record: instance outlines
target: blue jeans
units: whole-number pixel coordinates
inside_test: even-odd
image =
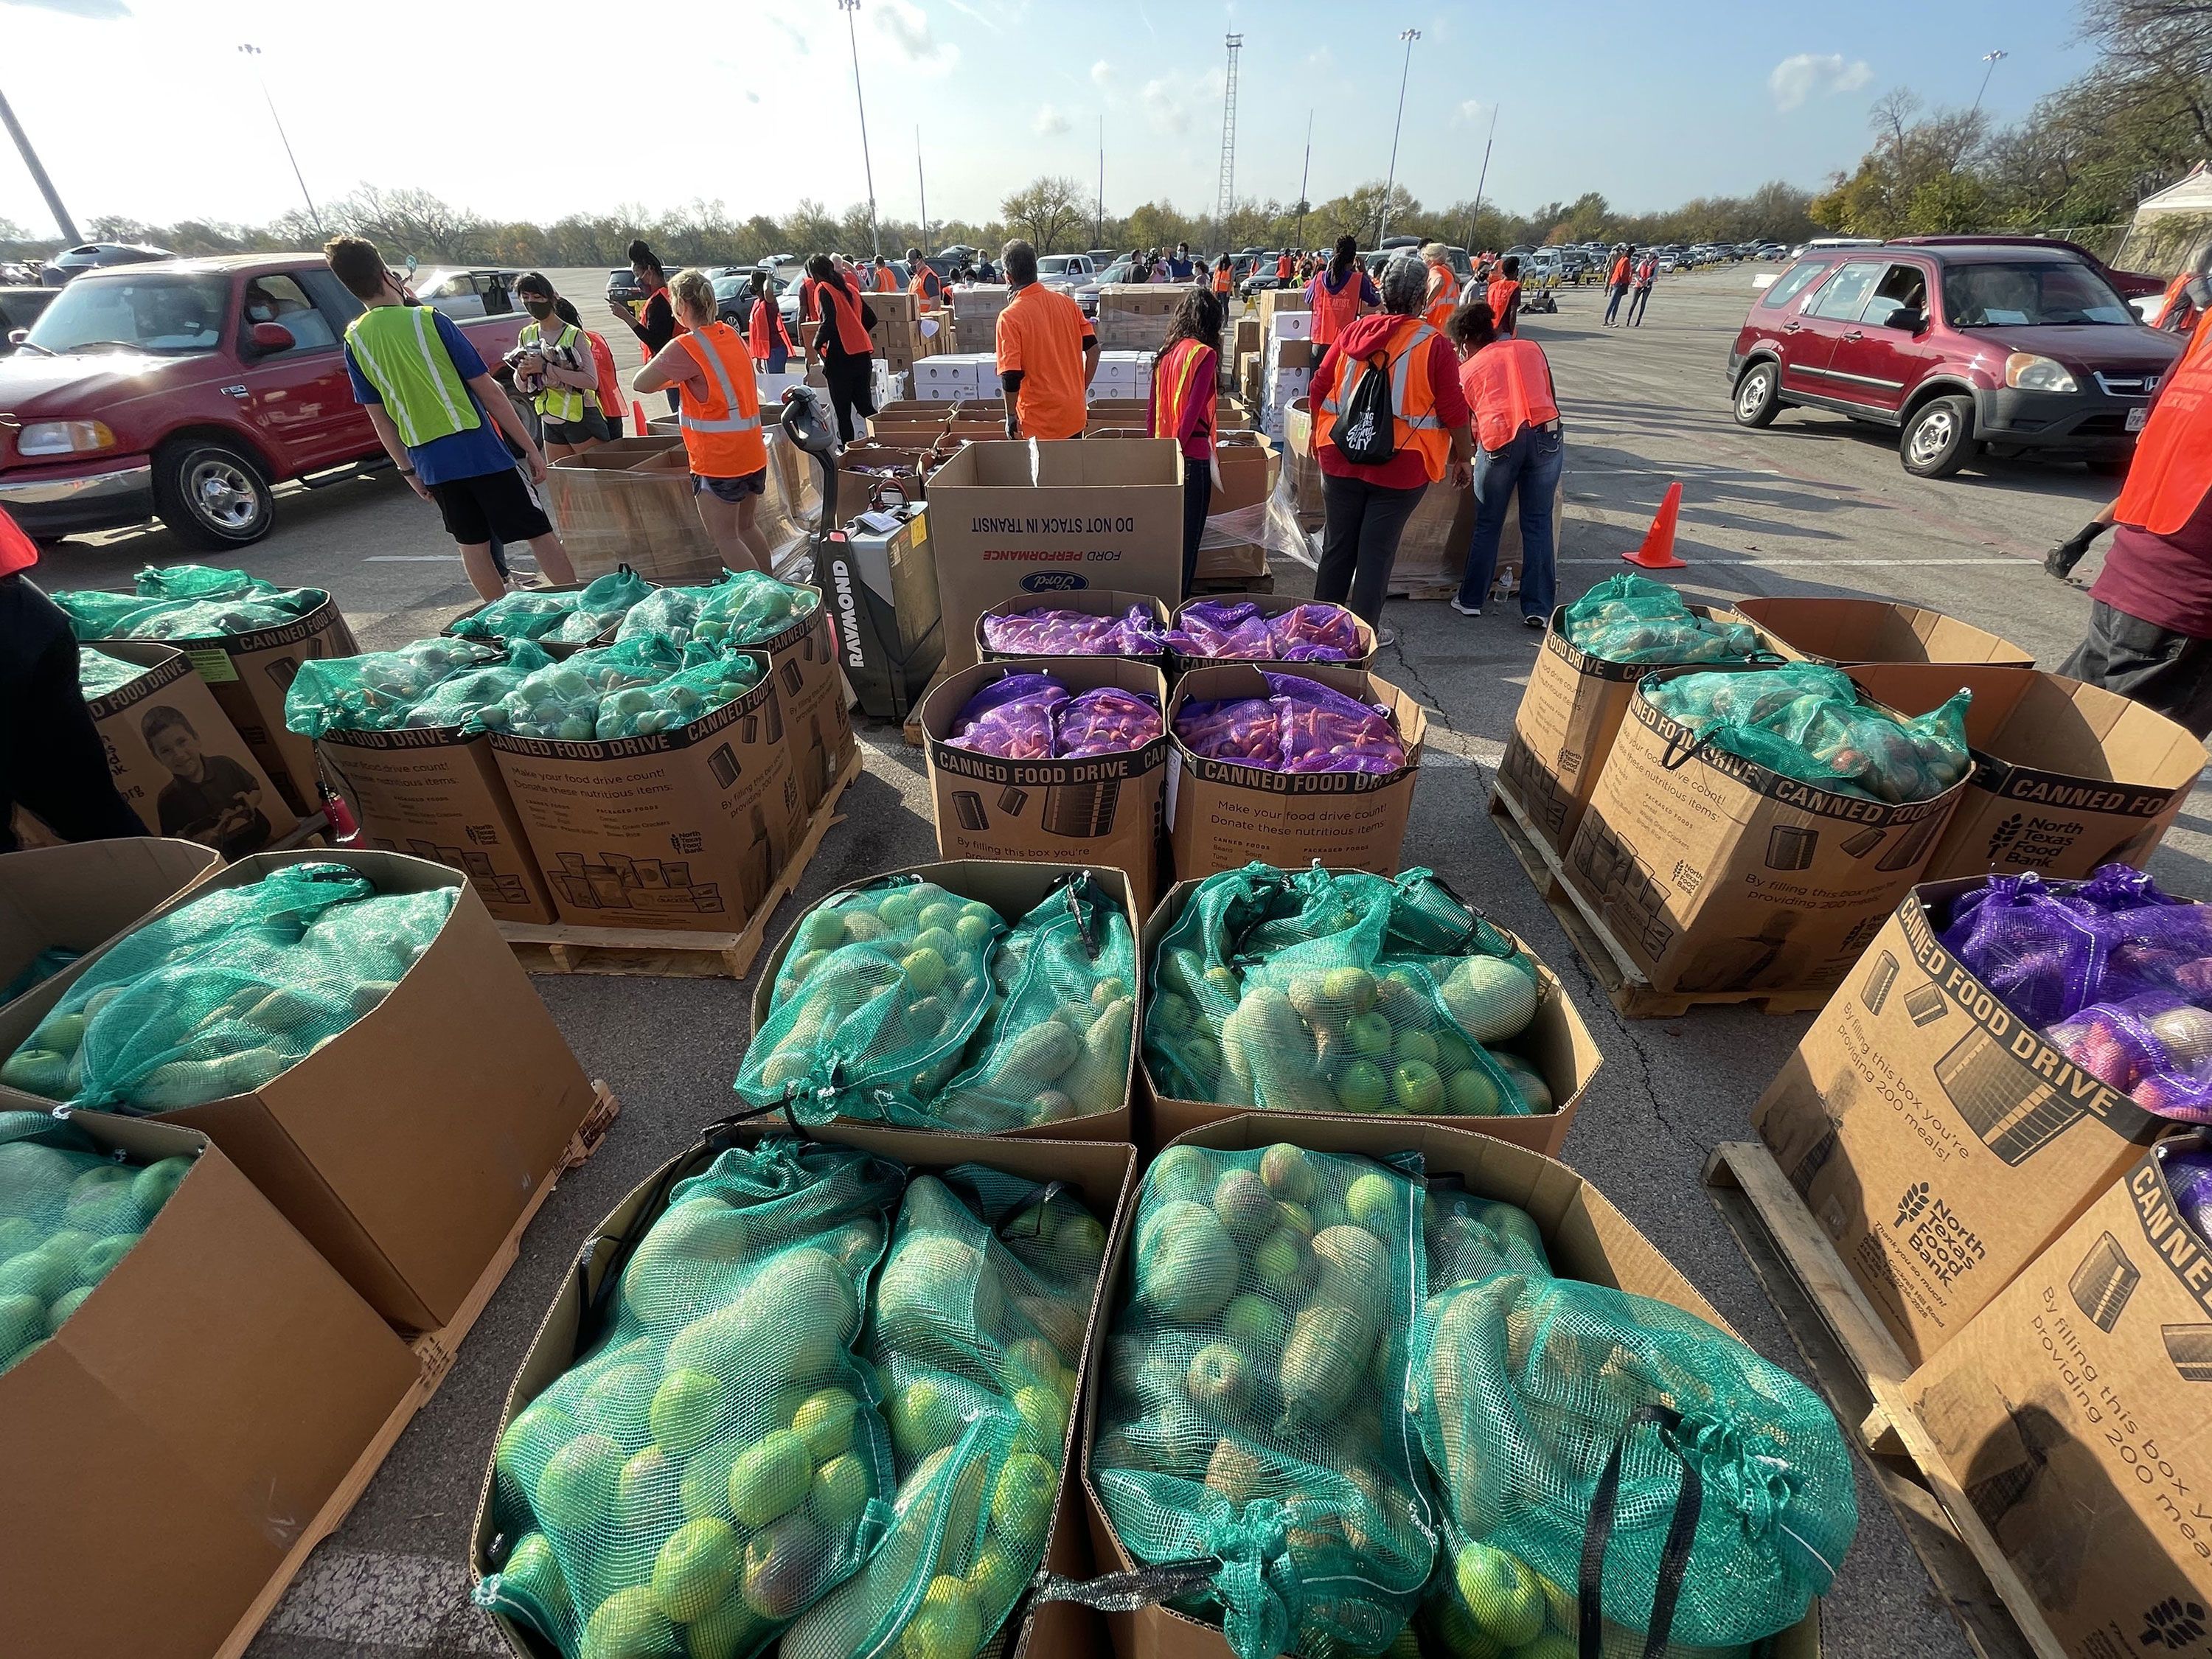
[[[1478,450],[1473,475],[1476,514],[1459,603],[1472,608],[1482,605],[1493,581],[1508,503],[1518,490],[1522,562],[1520,601],[1523,615],[1548,617],[1555,604],[1556,578],[1553,507],[1564,464],[1564,430],[1523,427],[1499,450]]]
[[[1604,325],[1610,325],[1613,324],[1623,301],[1628,291],[1626,285],[1613,286],[1609,289],[1609,300],[1603,320]]]

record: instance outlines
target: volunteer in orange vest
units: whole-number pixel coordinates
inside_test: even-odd
[[[1232,293],[1234,283],[1232,257],[1225,252],[1217,258],[1212,269],[1212,289],[1225,308]]]
[[[1427,322],[1440,333],[1462,300],[1459,277],[1448,263],[1448,250],[1443,243],[1431,242],[1423,246],[1419,252],[1426,265],[1426,295],[1425,306]]]
[[[1016,239],[1004,245],[1001,264],[1012,295],[997,322],[995,363],[1005,401],[1005,428],[1007,436],[1057,440],[1080,438],[1086,422],[1086,392],[1096,369],[1099,350],[1094,330],[1074,299],[1037,282],[1037,255],[1029,241]]]
[[[713,283],[702,270],[680,270],[670,286],[677,314],[689,331],[678,336],[638,373],[635,385],[641,392],[669,388],[678,395],[682,434],[692,477],[695,506],[726,567],[772,574],[772,549],[755,521],[767,487],[767,457],[754,365],[744,341],[732,326],[719,320]]]
[[[884,256],[878,255],[874,258],[873,283],[874,292],[891,293],[898,291],[897,278]]]
[[[1613,326],[1617,314],[1629,288],[1636,253],[1632,247],[1617,244],[1607,272],[1608,304],[1602,321],[1604,326]]]
[[[15,851],[14,807],[19,803],[64,842],[141,836],[149,833],[113,785],[102,739],[94,725],[79,681],[79,647],[67,616],[31,581],[28,573],[39,560],[38,546],[3,510],[0,510],[0,708],[8,711],[0,720],[0,853]]]
[[[781,319],[775,281],[763,271],[756,271],[754,278],[756,296],[747,320],[746,339],[749,351],[758,371],[779,374],[785,373],[789,358],[798,352]]]
[[[1469,414],[1450,346],[1422,317],[1427,276],[1421,260],[1401,254],[1386,264],[1378,285],[1382,312],[1354,319],[1323,351],[1311,380],[1315,459],[1323,476],[1323,544],[1313,588],[1316,599],[1347,605],[1390,643],[1396,632],[1379,626],[1384,597],[1403,530],[1429,486],[1448,479],[1452,489],[1465,489],[1469,475]],[[1387,420],[1371,427],[1361,416],[1370,391],[1382,392]]]
[[[1358,259],[1357,240],[1348,234],[1338,238],[1330,263],[1316,272],[1307,286],[1313,342],[1324,345],[1336,339],[1354,319],[1379,307],[1380,295]]]
[[[905,255],[911,276],[908,290],[916,297],[918,314],[926,315],[934,313],[938,308],[943,295],[943,284],[934,270],[926,262],[918,247],[909,247]]]
[[[1211,290],[1194,289],[1179,302],[1153,368],[1148,426],[1149,435],[1176,439],[1182,453],[1184,476],[1182,596],[1190,597],[1198,553],[1218,473],[1214,457],[1215,391],[1224,309],[1220,298]]]
[[[1497,272],[1488,282],[1484,297],[1498,335],[1510,337],[1517,331],[1521,264],[1517,256],[1509,256],[1498,264]]]
[[[2212,307],[2212,282],[2201,271],[2185,270],[2175,276],[2166,289],[2150,322],[2153,327],[2183,333],[2191,332],[2201,317]]]
[[[2202,739],[2212,728],[2212,349],[2189,353],[2166,374],[2138,441],[2124,487],[2109,513],[2117,527],[2101,571],[2094,585],[2087,637],[2057,672],[2122,694],[2172,718]]]
[[[1292,279],[1295,268],[1293,255],[1287,250],[1279,254],[1275,273],[1279,285],[1287,286]]]
[[[1462,616],[1479,616],[1494,579],[1506,510],[1517,494],[1522,556],[1520,600],[1525,626],[1544,629],[1556,599],[1554,504],[1565,460],[1563,431],[1548,361],[1536,342],[1499,336],[1486,301],[1462,306],[1449,325],[1450,339],[1461,356],[1458,379],[1473,412],[1476,453],[1474,467],[1474,522],[1460,592],[1450,603]]]
[[[810,259],[806,267],[820,320],[812,339],[805,343],[810,367],[818,354],[838,425],[841,443],[850,444],[854,439],[856,416],[874,416],[872,343],[869,332],[876,325],[876,314],[865,300],[858,276],[839,270],[828,254],[817,253]]]

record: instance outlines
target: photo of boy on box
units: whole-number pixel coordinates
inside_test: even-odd
[[[232,860],[264,849],[271,839],[271,825],[260,810],[261,790],[250,774],[233,757],[206,754],[189,719],[175,707],[157,704],[142,718],[141,731],[153,756],[172,774],[172,781],[162,788],[155,805],[161,834],[203,842]]]

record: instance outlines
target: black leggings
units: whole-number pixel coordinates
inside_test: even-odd
[[[0,578],[0,708],[9,711],[0,720],[0,852],[14,850],[13,808],[19,802],[65,842],[144,836],[149,832],[114,786],[103,742],[91,718],[78,678],[78,647],[64,613],[21,574]]]
[[[1210,464],[1186,455],[1182,458],[1184,469],[1182,565],[1182,595],[1187,600],[1191,595],[1199,548],[1209,512],[1212,487]]]
[[[841,444],[852,444],[855,435],[855,415],[872,417],[877,413],[872,399],[872,359],[866,356],[832,356],[825,354],[822,359],[826,383],[836,417]]]
[[[1379,626],[1384,596],[1403,530],[1425,491],[1426,484],[1407,489],[1380,486],[1361,479],[1324,474],[1322,480],[1324,511],[1323,544],[1315,581],[1314,598],[1322,602],[1342,603],[1371,626]]]

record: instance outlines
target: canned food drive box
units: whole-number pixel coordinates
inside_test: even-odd
[[[1844,598],[1750,598],[1737,602],[1736,611],[1759,628],[1784,655],[1801,659],[1845,666],[1875,663],[1950,663],[2032,667],[2034,657],[2025,649],[1991,633],[1935,611],[1891,601]]]
[[[1906,895],[1752,1110],[1756,1129],[1908,1359],[1917,1364],[1938,1352],[2170,1125],[2071,1062],[1942,945],[1938,934],[1958,898],[1984,884],[1977,878],[1926,884]]]

